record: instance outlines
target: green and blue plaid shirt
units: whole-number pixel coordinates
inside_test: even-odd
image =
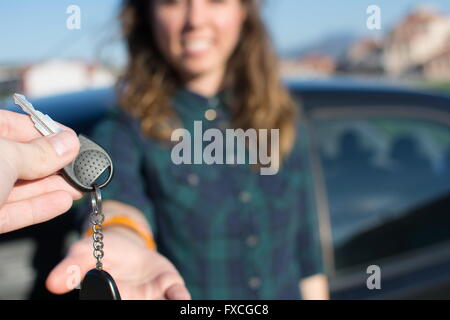
[[[193,299],[299,299],[300,295],[298,284],[300,279],[323,271],[316,214],[312,197],[311,182],[306,153],[306,140],[299,126],[296,146],[277,174],[272,176],[263,176],[246,165],[175,165],[171,160],[171,148],[151,139],[144,138],[140,131],[138,122],[117,108],[94,131],[93,138],[109,152],[114,162],[115,175],[111,183],[103,192],[103,199],[111,199],[129,204],[141,210],[149,220],[160,252],[174,264],[183,277]],[[210,128],[226,128],[229,124],[229,115],[223,93],[209,99],[182,89],[174,98],[173,105],[184,127],[192,133],[194,121],[203,121],[203,130]],[[217,118],[212,121],[205,120],[205,111],[210,108],[216,108]]]

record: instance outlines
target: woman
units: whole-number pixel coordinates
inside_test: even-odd
[[[94,138],[110,152],[116,167],[116,178],[104,192],[106,221],[117,221],[104,229],[105,247],[104,268],[114,276],[123,299],[295,299],[300,297],[298,281],[303,278],[304,298],[326,298],[326,283],[322,273],[316,221],[305,187],[308,180],[305,159],[300,157],[301,147],[295,108],[278,76],[276,60],[260,17],[257,0],[129,0],[124,3],[122,21],[129,52],[129,65],[119,86],[120,108],[98,127]],[[279,129],[280,170],[276,175],[264,176],[253,165],[175,165],[171,158],[171,133],[181,126],[194,134],[194,121],[202,121],[203,128]],[[73,245],[65,260],[53,270],[47,281],[47,287],[54,293],[68,292],[66,270],[72,265],[79,265],[83,274],[93,266],[91,239],[86,238]],[[151,240],[155,239],[158,250],[149,250]]]

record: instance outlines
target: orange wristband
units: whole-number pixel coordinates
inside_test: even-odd
[[[126,216],[115,216],[105,220],[102,225],[102,228],[105,228],[109,226],[123,226],[133,231],[143,239],[150,250],[156,250],[156,244],[152,236],[137,223],[132,219]],[[93,232],[92,227],[86,231],[85,236],[92,236]]]

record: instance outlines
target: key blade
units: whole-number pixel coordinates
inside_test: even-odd
[[[52,121],[48,116],[44,115],[41,112],[42,117],[47,118],[44,122],[42,122],[36,119],[32,116],[32,119],[34,123],[36,128],[45,136],[47,136],[57,132],[60,132],[53,129],[49,128],[49,120]],[[44,123],[45,123],[45,125],[43,124]]]
[[[25,112],[29,115],[34,123],[36,128],[39,130],[42,135],[46,136],[55,133],[61,132],[64,130],[56,124],[48,115],[45,115],[41,112],[36,110],[30,102],[22,95],[17,93],[13,95],[15,104],[19,105],[23,110]]]
[[[25,112],[32,116],[36,111],[31,103],[28,101],[27,100],[24,95],[19,94],[15,93],[16,94],[13,94],[14,103],[20,106],[23,110]]]

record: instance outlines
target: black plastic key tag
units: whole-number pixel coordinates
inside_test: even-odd
[[[81,289],[79,295],[79,300],[121,300],[119,292],[117,286],[114,281],[110,274],[103,270],[93,269],[86,274],[81,285]]]

